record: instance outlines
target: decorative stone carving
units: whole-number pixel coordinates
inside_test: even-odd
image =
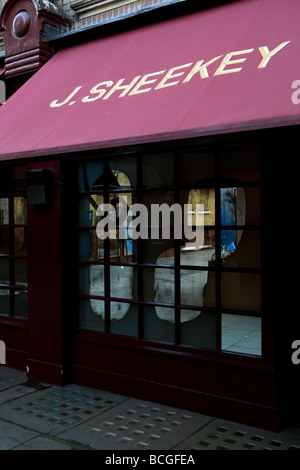
[[[52,2],[45,0],[8,0],[4,6],[0,18],[0,31],[2,32],[5,48],[5,73],[6,79],[19,75],[32,73],[38,70],[52,56],[54,51],[47,41],[45,35],[45,31],[54,30],[64,31],[68,29],[69,25],[69,21],[56,6]]]

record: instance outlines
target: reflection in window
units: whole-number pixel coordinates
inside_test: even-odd
[[[4,226],[9,224],[9,199],[7,198],[0,198],[0,254],[8,254],[9,250],[9,228]]]
[[[261,292],[262,276],[261,254],[260,207],[261,203],[258,162],[254,147],[230,146],[215,152],[213,148],[198,150],[136,155],[130,154],[95,160],[79,164],[78,254],[79,274],[79,326],[117,334],[131,335],[150,340],[167,342],[179,345],[256,355],[261,355],[261,349],[243,346],[247,338],[256,334],[240,329],[236,343],[233,332],[237,327],[253,322],[257,336],[261,335],[261,319],[262,311]],[[158,238],[123,240],[119,231],[131,221],[120,218],[120,200],[126,200],[127,209],[138,202],[144,204],[149,213],[153,204],[166,204],[170,207],[179,203],[183,211],[184,205],[188,205],[187,225],[194,232],[199,221],[197,212],[201,204],[202,226],[204,236],[200,244],[188,239],[185,232],[179,241],[173,234],[175,217],[171,214],[169,227],[171,236],[165,240],[162,235],[163,219],[146,227],[150,235],[151,228],[160,230]],[[106,240],[99,240],[96,234],[96,228],[100,219],[96,209],[103,203],[111,203],[118,224]],[[109,214],[102,214],[103,220]]]
[[[109,242],[109,260],[114,261],[130,262],[133,254],[132,239],[125,240],[119,236],[120,224],[127,226],[128,221],[122,217],[122,210],[127,212],[132,203],[132,194],[126,191],[131,189],[129,178],[124,172],[107,168],[105,179],[102,172],[93,182],[90,177],[92,192],[81,199],[79,207],[79,224],[83,226],[95,227],[91,230],[80,232],[79,258],[103,262],[105,258],[105,244]],[[133,268],[126,266],[111,266],[107,275],[109,282],[109,295],[113,298],[131,299],[133,295]],[[89,264],[89,285],[87,294],[94,297],[105,297],[105,264]],[[110,303],[110,321],[122,320],[130,308],[130,304],[116,301]],[[109,231],[107,241],[98,237],[95,228],[100,220],[98,208],[105,208],[104,204],[110,204],[111,213],[103,212],[107,224],[103,227]],[[105,319],[105,303],[91,297],[90,304],[93,312],[103,320]],[[104,188],[110,192],[107,196],[103,194]],[[86,183],[88,180],[88,174],[85,175]],[[113,228],[109,226],[111,219]],[[83,286],[79,285],[80,291]],[[86,251],[87,245],[90,249]],[[94,192],[101,191],[101,193]]]
[[[222,350],[253,355],[261,356],[261,318],[252,316],[226,314],[222,314]]]
[[[149,305],[144,305],[144,338],[157,341],[164,341],[172,343],[174,342],[174,324],[168,321],[162,321],[158,316],[154,308]],[[175,313],[173,312],[174,308],[168,307],[161,307],[161,316],[164,317],[174,318]],[[164,314],[163,309],[167,309]]]
[[[27,211],[26,200],[23,196],[9,195],[0,199],[0,315],[6,315],[23,317],[27,317],[27,245],[26,238],[27,232],[26,228],[27,220]]]
[[[7,315],[7,317],[10,313],[10,304],[9,289],[1,287],[0,288],[0,314],[3,315]],[[3,285],[5,282],[6,281],[0,283]]]
[[[8,198],[0,198],[0,224],[8,224],[9,222],[9,218],[8,214],[9,208],[9,202]]]
[[[181,246],[180,259],[180,265],[207,268],[216,258],[215,233],[216,203],[215,198],[215,190],[210,188],[202,188],[189,191],[188,196],[189,212],[187,220],[188,226],[196,227],[196,211],[199,205],[204,208],[203,228],[204,232],[204,244],[200,246],[189,243]],[[228,228],[221,231],[221,239],[220,254],[222,259],[235,256],[242,234],[242,230],[235,230],[235,226],[245,226],[245,198],[243,188],[220,188],[220,225]],[[208,270],[180,269],[180,304],[198,307],[203,307],[205,300],[205,292],[208,280]],[[156,268],[154,281],[155,303],[174,303],[175,287],[174,278],[169,271]],[[184,323],[193,320],[200,314],[202,310],[181,309],[180,322]],[[156,312],[159,318],[171,322],[175,321],[173,308],[169,311],[156,305]],[[174,250],[169,250],[169,256],[162,252],[157,259],[156,264],[161,264],[163,259],[164,264],[174,265]],[[223,288],[226,292],[226,283]]]
[[[132,299],[133,283],[133,268],[125,266],[110,266],[110,296],[114,298]],[[104,288],[104,265],[90,265],[90,283],[89,294],[92,296],[104,297],[105,293]],[[111,304],[110,317],[112,321],[120,320],[125,316],[129,309],[129,304],[115,301]],[[104,305],[96,299],[90,299],[91,305],[93,311],[103,319],[105,318]]]
[[[261,311],[261,273],[256,273],[222,272],[221,277],[221,308],[229,310],[259,312]]]
[[[244,226],[245,224],[246,213],[245,206],[245,196],[243,188],[221,188],[221,226],[231,226],[231,228],[221,230],[221,255],[223,258],[232,254],[238,245],[242,234],[242,230],[234,230],[234,226]]]
[[[143,188],[149,188],[168,187],[173,186],[174,182],[173,173],[173,159],[171,153],[162,153],[158,154],[149,154],[143,155],[142,162],[142,168]]]

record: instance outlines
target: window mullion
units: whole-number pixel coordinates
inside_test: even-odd
[[[180,309],[181,299],[181,290],[180,259],[180,248],[181,240],[176,239],[174,238],[174,269],[175,299],[174,297],[175,307],[175,344],[181,344],[181,324],[180,319],[181,313]],[[176,204],[180,203],[179,174],[179,157],[178,152],[174,152],[173,160],[174,176],[174,203]],[[174,237],[174,231],[172,236]],[[174,224],[176,222],[174,219]],[[175,225],[174,228],[175,231]]]
[[[110,325],[111,307],[109,298],[110,296],[110,238],[106,237],[104,241],[104,285],[105,307],[105,315],[104,319],[105,325],[105,332],[108,333],[110,332]],[[109,204],[109,187],[108,178],[109,172],[108,163],[105,158],[103,163],[104,183],[104,191],[103,196],[104,204]]]
[[[222,263],[221,256],[221,195],[220,172],[220,154],[218,146],[215,151],[215,218],[215,267],[216,283],[215,287],[216,291],[216,350],[221,351],[222,334],[221,331],[222,326],[221,323],[221,266]]]

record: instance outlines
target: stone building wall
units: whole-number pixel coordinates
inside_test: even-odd
[[[71,21],[70,30],[75,31],[87,27],[104,23],[110,22],[133,15],[154,7],[156,8],[162,6],[184,0],[52,0],[63,12]],[[4,43],[0,34],[0,58],[4,53]],[[2,9],[7,0],[0,0],[0,13]]]

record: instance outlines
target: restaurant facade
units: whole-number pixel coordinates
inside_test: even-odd
[[[273,430],[280,430],[283,426],[299,424],[300,411],[297,396],[299,381],[297,347],[300,333],[297,306],[297,216],[296,207],[298,195],[297,161],[299,124],[300,78],[296,60],[300,51],[300,7],[297,0],[246,0],[195,5],[188,1],[165,2],[162,8],[148,6],[134,13],[129,9],[116,21],[108,20],[72,30],[72,19],[53,3],[33,0],[8,0],[3,7],[0,22],[4,45],[1,74],[8,98],[0,108],[0,339],[6,346],[6,366],[26,371],[28,380],[62,385],[76,383]],[[74,2],[74,9],[80,17],[85,2]]]

